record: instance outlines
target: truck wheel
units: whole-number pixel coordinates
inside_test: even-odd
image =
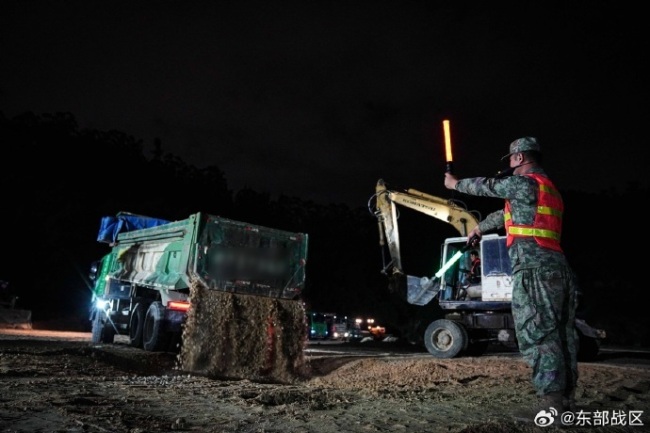
[[[115,332],[112,325],[109,321],[105,311],[101,310],[96,310],[92,325],[91,341],[93,344],[108,343],[113,343]]]
[[[452,358],[459,354],[463,350],[467,349],[469,339],[466,329],[460,324],[454,321],[445,319],[441,319],[433,322],[428,326],[425,332],[424,339],[425,346],[430,353],[438,358]]]
[[[95,310],[94,316],[92,324],[91,341],[93,344],[97,344],[101,343],[103,328],[103,321],[102,317],[105,313],[99,310]]]
[[[163,351],[167,349],[168,341],[168,334],[163,330],[164,308],[161,303],[158,301],[152,303],[148,308],[144,322],[143,333],[143,348],[148,351]]]
[[[145,320],[146,313],[147,311],[145,305],[141,303],[137,303],[133,311],[130,319],[129,328],[129,333],[130,345],[134,347],[141,348],[143,347],[143,331]]]

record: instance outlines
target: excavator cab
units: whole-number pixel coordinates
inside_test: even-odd
[[[444,281],[445,290],[440,292],[440,300],[480,300],[481,296],[481,274],[471,275],[472,264],[471,251],[477,251],[480,257],[479,247],[464,252],[462,246],[452,245],[447,252],[452,257],[460,250],[462,255],[445,276],[445,283]]]
[[[455,260],[455,261],[446,271],[441,281],[441,286],[438,301],[510,301],[512,292],[511,264],[507,252],[505,236],[492,234],[483,236],[479,245],[472,249],[479,252],[479,256],[481,260],[481,274],[479,280],[470,280],[467,275],[471,265],[470,250],[466,250],[467,237],[456,237],[446,239],[443,247],[441,268]],[[458,259],[457,254],[462,254]]]

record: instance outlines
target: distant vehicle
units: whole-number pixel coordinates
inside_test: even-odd
[[[323,340],[329,338],[329,328],[327,316],[326,314],[317,312],[308,312],[307,316],[309,327],[308,339],[313,340]]]
[[[317,339],[346,340],[349,336],[349,329],[348,318],[334,313],[308,312],[307,316],[309,327],[309,339],[315,340]]]
[[[368,338],[374,340],[380,340],[384,338],[386,332],[385,327],[379,325],[375,323],[375,319],[371,318],[366,318],[358,317],[351,323],[348,341],[360,341]]]
[[[347,316],[341,316],[335,315],[331,318],[330,331],[330,339],[337,340],[347,340],[350,335],[350,328]]]

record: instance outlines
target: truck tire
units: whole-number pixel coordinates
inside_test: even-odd
[[[144,325],[147,309],[143,303],[138,303],[133,310],[130,320],[129,327],[129,334],[130,344],[132,347],[141,348],[143,347],[143,331]]]
[[[433,322],[428,326],[425,332],[424,339],[425,346],[432,355],[438,358],[452,358],[458,355],[462,351],[467,349],[469,337],[466,330],[463,325],[454,321],[446,319],[441,319]]]
[[[143,331],[143,348],[148,351],[166,351],[168,344],[168,334],[163,330],[164,308],[161,302],[157,301],[151,304],[148,308],[144,322]]]
[[[94,344],[101,344],[101,337],[103,330],[103,321],[102,319],[103,311],[96,310],[94,314],[93,321],[92,320],[91,342]]]
[[[91,339],[92,344],[113,343],[115,334],[115,330],[114,330],[112,325],[109,321],[105,311],[101,310],[96,310],[93,320],[92,326]]]

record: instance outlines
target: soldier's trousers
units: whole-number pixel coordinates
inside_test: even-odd
[[[520,270],[513,275],[512,311],[519,348],[525,360],[532,369],[532,383],[539,396],[553,392],[561,392],[566,397],[571,397],[574,393],[578,377],[577,362],[577,332],[575,328],[576,297],[577,285],[574,274],[569,267],[551,268],[541,268]]]

